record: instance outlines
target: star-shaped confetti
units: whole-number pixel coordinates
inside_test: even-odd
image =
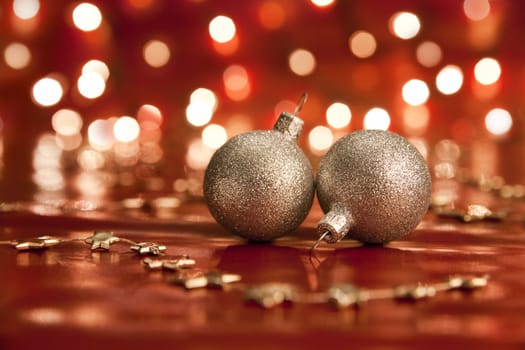
[[[393,292],[396,299],[403,300],[413,300],[411,301],[427,298],[434,297],[437,291],[436,291],[435,287],[431,286],[423,285],[419,284],[417,285],[404,285],[396,287]]]
[[[187,289],[192,289],[208,287],[223,288],[228,284],[240,281],[241,280],[241,276],[237,274],[226,273],[218,271],[212,271],[205,273],[198,271],[191,271],[191,270],[183,273],[179,273],[171,279],[171,282],[181,285]]]
[[[187,255],[171,259],[159,259],[145,258],[142,263],[150,270],[159,270],[164,269],[168,270],[177,271],[183,269],[191,268],[195,266],[196,260],[190,259]]]
[[[288,284],[282,283],[269,283],[247,288],[244,293],[245,300],[254,302],[260,306],[267,309],[288,302],[293,302],[296,297],[296,292],[294,287]]]
[[[352,306],[357,306],[362,303],[367,301],[369,298],[369,293],[361,290],[357,288],[351,284],[342,284],[334,286],[328,290],[328,302],[333,305],[339,309],[346,308]]]
[[[448,279],[448,283],[451,289],[455,289],[470,290],[481,288],[487,286],[489,278],[489,275],[485,275],[481,276],[470,276],[466,277],[458,276],[452,276]]]
[[[93,235],[85,239],[84,241],[91,246],[91,250],[109,250],[111,244],[118,242],[120,239],[117,237],[113,236],[112,232],[108,231],[95,231]]]
[[[139,242],[141,243],[136,243],[131,245],[130,249],[135,252],[139,255],[161,255],[167,249],[166,246],[148,242]]]
[[[445,207],[435,207],[434,210],[438,216],[448,218],[452,218],[464,223],[471,223],[481,221],[492,221],[499,222],[505,219],[508,215],[507,211],[503,210],[494,212],[485,206],[477,204],[470,204],[467,208],[462,210]]]
[[[55,245],[63,241],[61,239],[49,236],[39,236],[41,237],[26,239],[28,240],[16,240],[12,241],[12,245],[18,250],[22,251],[29,250],[41,250]]]

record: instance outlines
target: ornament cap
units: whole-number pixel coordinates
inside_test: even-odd
[[[318,233],[322,240],[328,243],[336,243],[342,240],[346,236],[353,224],[353,220],[350,214],[343,206],[336,204],[332,208],[329,212],[324,215],[319,222],[317,227]]]
[[[275,124],[273,128],[274,131],[277,131],[283,134],[293,141],[296,142],[301,134],[304,123],[305,122],[296,115],[286,112],[282,112]]]

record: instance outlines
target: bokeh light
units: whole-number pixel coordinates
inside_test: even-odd
[[[316,66],[316,60],[314,56],[310,51],[303,49],[296,49],[290,54],[289,59],[289,66],[292,72],[300,76],[306,76],[312,73]]]
[[[72,151],[76,149],[82,144],[82,139],[83,141],[82,134],[78,133],[71,135],[65,135],[58,133],[55,136],[55,141],[56,143],[62,150],[67,151]]]
[[[330,147],[333,143],[334,139],[334,135],[330,129],[324,126],[316,126],[310,131],[308,136],[309,146],[311,150],[314,154],[320,155],[326,152]]]
[[[370,33],[366,31],[357,31],[352,34],[349,39],[349,44],[350,50],[356,57],[361,58],[367,58],[371,56],[375,53],[377,47],[377,43],[375,37]]]
[[[330,6],[334,4],[335,0],[310,0],[312,4],[318,7],[322,8]]]
[[[463,146],[472,141],[515,132],[511,136],[519,138],[520,98],[525,92],[525,68],[519,65],[519,49],[512,51],[513,40],[519,36],[519,24],[514,14],[515,6],[488,0],[462,0],[437,6],[411,3],[366,8],[336,0],[311,0],[301,1],[261,0],[247,7],[218,7],[206,0],[189,0],[180,6],[158,0],[123,0],[117,3],[88,0],[79,0],[62,7],[37,0],[8,0],[0,14],[5,23],[0,51],[5,94],[1,113],[6,125],[5,136],[22,129],[26,118],[31,127],[22,135],[34,138],[39,128],[47,128],[64,157],[60,161],[69,172],[73,151],[97,154],[91,158],[105,159],[107,170],[121,174],[120,166],[138,165],[140,169],[125,169],[137,183],[144,177],[161,175],[149,168],[163,157],[180,161],[187,151],[190,166],[177,168],[175,176],[199,177],[210,150],[219,148],[228,138],[241,132],[270,128],[276,114],[293,111],[296,106],[296,94],[308,89],[309,100],[303,112],[307,137],[303,140],[315,155],[321,154],[343,134],[361,128],[400,131],[408,137],[424,139],[431,151],[436,140],[450,138]],[[7,161],[12,159],[11,145],[6,143]],[[306,36],[294,31],[307,27]],[[357,22],[348,9],[360,14]],[[0,177],[3,150],[0,143]]]
[[[264,28],[272,30],[280,28],[284,23],[286,19],[286,14],[285,10],[281,1],[275,0],[264,1],[259,7],[258,12],[258,18],[260,23]]]
[[[208,89],[200,87],[193,91],[190,96],[190,102],[186,109],[186,118],[188,122],[192,125],[197,127],[207,125],[205,124],[209,123],[217,106],[217,98],[214,92]]]
[[[474,74],[475,78],[480,84],[485,85],[490,85],[495,83],[499,80],[501,73],[501,67],[499,63],[496,59],[487,57],[480,60],[476,63],[474,70]]]
[[[501,136],[507,134],[510,130],[513,124],[513,120],[511,114],[507,110],[500,108],[494,108],[487,113],[485,117],[485,126],[487,130],[492,134],[496,136]]]
[[[44,133],[38,140],[33,153],[33,164],[34,172],[32,177],[33,181],[41,191],[61,191],[65,186],[65,179],[61,169],[62,164],[61,159],[63,151],[57,144],[54,136],[49,133]]]
[[[408,81],[403,85],[402,90],[402,96],[404,101],[408,104],[413,106],[417,106],[426,103],[429,97],[430,93],[428,86],[423,80],[413,79]]]
[[[427,130],[430,120],[430,111],[426,105],[422,105],[416,106],[408,105],[403,109],[402,116],[404,129],[407,134],[414,136],[423,136]]]
[[[95,72],[91,71],[87,71],[78,78],[77,85],[78,90],[83,97],[90,99],[94,99],[99,97],[105,92],[106,84],[104,78],[99,74]]]
[[[425,41],[418,45],[416,52],[416,56],[417,60],[422,66],[430,68],[430,67],[434,67],[440,63],[443,55],[441,47],[437,43],[430,41]]]
[[[203,144],[200,138],[191,142],[190,141],[186,155],[186,163],[191,169],[198,170],[204,170],[207,166],[215,150]]]
[[[141,129],[140,134],[140,142],[144,145],[148,143],[160,143],[162,138],[163,134],[159,126],[156,126],[152,124],[148,124],[147,128],[144,127],[144,124],[139,123]]]
[[[328,107],[326,111],[326,120],[328,125],[336,129],[347,127],[350,123],[352,115],[349,106],[343,103],[339,102],[335,102]]]
[[[8,66],[14,69],[22,69],[28,66],[31,60],[31,53],[28,47],[20,42],[14,42],[8,45],[7,45],[4,51],[4,60]]]
[[[85,74],[89,72],[93,72],[98,74],[106,81],[108,80],[110,73],[109,69],[107,65],[107,64],[100,60],[92,59],[85,63],[82,67],[82,74]]]
[[[162,41],[158,40],[150,40],[144,45],[143,50],[143,57],[147,64],[154,68],[158,68],[166,65],[169,61],[171,54],[170,50],[167,44]]]
[[[239,65],[231,65],[224,71],[223,75],[223,79],[226,95],[231,99],[235,101],[239,101],[244,99],[250,95],[251,89],[248,74],[245,68]]]
[[[113,130],[114,136],[117,141],[126,143],[131,142],[137,139],[140,133],[140,128],[137,120],[129,116],[122,116],[117,120],[113,126]]]
[[[377,107],[374,107],[365,114],[363,123],[364,125],[364,129],[388,130],[389,126],[390,126],[391,120],[389,113],[385,109]]]
[[[158,143],[154,142],[149,142],[141,145],[140,161],[141,161],[148,164],[153,164],[157,163],[162,160],[163,155],[164,153],[162,147]]]
[[[96,5],[86,2],[78,4],[73,10],[72,15],[74,25],[79,29],[86,32],[93,31],[99,28],[102,22],[102,13]]]
[[[113,129],[116,119],[105,120],[103,119],[95,119],[88,127],[88,141],[91,147],[99,151],[106,151],[112,148],[115,140]]]
[[[468,19],[475,21],[479,21],[485,19],[490,13],[490,9],[491,9],[489,0],[464,0],[463,5],[463,9],[465,14]]]
[[[81,115],[76,111],[69,109],[60,109],[53,114],[51,121],[52,126],[55,132],[62,135],[67,136],[71,136],[79,133],[83,125],[83,121]]]
[[[36,169],[32,177],[33,181],[41,190],[48,191],[57,191],[62,190],[65,186],[65,180],[63,175],[60,169],[54,168],[43,168],[41,169]]]
[[[414,37],[419,33],[421,26],[420,20],[415,14],[408,12],[398,12],[391,17],[390,22],[390,29],[392,34],[400,38],[405,40],[410,39]]]
[[[438,141],[434,147],[434,151],[436,156],[439,161],[453,163],[457,162],[461,156],[461,149],[459,145],[455,141],[448,139],[444,139],[439,141]]]
[[[61,164],[60,159],[62,155],[62,151],[56,143],[55,138],[51,133],[45,133],[40,136],[34,149],[33,166],[35,169],[50,168],[60,168]]]
[[[219,15],[212,19],[209,24],[209,34],[213,40],[219,43],[225,43],[231,41],[235,37],[236,33],[236,27],[234,21],[230,17]]]
[[[106,194],[109,182],[110,175],[102,172],[80,172],[75,180],[75,187],[80,192],[83,197],[92,198],[96,198],[101,197]],[[79,308],[75,310],[73,315],[71,315],[75,322],[86,325],[90,325],[101,324],[104,320],[104,315],[99,310],[91,308],[87,308]]]
[[[21,314],[23,318],[34,324],[40,324],[43,326],[59,325],[66,321],[66,314],[65,312],[53,307],[34,307]]]
[[[224,127],[217,124],[208,124],[202,131],[202,143],[208,147],[213,149],[217,149],[223,145],[227,140],[227,133]]]
[[[40,9],[40,4],[39,0],[13,0],[13,11],[16,16],[21,19],[25,20],[30,19],[36,16]]]
[[[129,167],[133,166],[137,164],[140,158],[140,151],[141,147],[139,142],[137,142],[137,137],[129,141],[120,141],[115,144],[113,148],[114,158],[115,162],[120,166]],[[114,129],[115,134],[120,132],[122,137],[127,140],[130,140],[130,135],[133,131],[133,129],[130,129],[125,132],[124,133],[124,128]],[[130,128],[131,124],[126,126],[126,128]]]
[[[61,150],[56,144],[54,136],[50,133],[45,133],[39,137],[36,147],[34,151],[35,153],[49,159],[53,159],[52,165],[58,167],[60,166],[60,162],[58,160],[62,154]]]
[[[87,171],[100,169],[104,167],[106,160],[103,154],[93,149],[89,148],[84,149],[80,150],[77,156],[77,162],[82,169]]]
[[[205,88],[201,87],[196,89],[191,93],[190,98],[190,104],[200,104],[204,105],[211,110],[214,111],[217,107],[218,102],[216,94],[212,90]]]
[[[159,108],[153,105],[147,104],[143,104],[145,105],[140,106],[137,112],[137,120],[142,130],[154,130],[159,128],[162,123],[163,119],[163,115]]]
[[[447,65],[440,70],[436,77],[436,86],[438,90],[442,93],[446,95],[450,95],[455,93],[459,91],[463,84],[463,74],[461,68],[455,65]]]
[[[64,91],[62,86],[59,81],[55,79],[50,77],[46,77],[39,80],[33,85],[32,90],[32,97],[35,102],[40,105],[46,107],[54,105],[58,103],[62,99]]]
[[[209,123],[213,115],[213,110],[207,106],[203,104],[189,104],[186,109],[186,118],[188,122],[192,125],[197,127],[207,125],[205,124]]]

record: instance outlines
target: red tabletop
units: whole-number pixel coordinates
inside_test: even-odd
[[[382,246],[363,246],[350,239],[334,245],[321,244],[313,260],[308,251],[316,239],[315,224],[321,214],[316,206],[303,225],[294,234],[277,240],[272,244],[251,244],[227,233],[212,220],[203,203],[184,203],[173,214],[173,219],[160,219],[148,214],[85,214],[37,215],[25,211],[2,214],[2,240],[29,238],[46,234],[69,238],[90,236],[96,228],[112,230],[116,236],[136,241],[147,241],[166,245],[168,255],[189,254],[200,270],[218,270],[242,275],[242,282],[229,284],[225,289],[202,289],[188,290],[169,283],[170,273],[145,270],[141,258],[129,250],[129,244],[115,243],[106,251],[91,251],[84,242],[68,242],[40,251],[19,252],[8,245],[0,246],[0,275],[3,281],[0,296],[0,345],[2,349],[43,348],[185,348],[272,349],[348,347],[397,348],[441,348],[448,345],[457,348],[499,348],[525,345],[525,284],[520,277],[525,267],[523,224],[515,220],[466,224],[450,219],[439,218],[431,211],[414,232],[405,238]],[[450,275],[490,275],[488,286],[471,292],[455,291],[439,292],[432,298],[417,301],[371,300],[360,305],[339,310],[326,303],[291,303],[267,309],[243,300],[243,289],[253,285],[270,282],[290,283],[304,294],[318,294],[339,283],[351,283],[360,288],[388,288],[403,284],[440,283]]]

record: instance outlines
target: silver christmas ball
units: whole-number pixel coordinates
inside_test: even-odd
[[[362,130],[350,134],[337,141],[329,150],[320,162],[317,178],[317,196],[325,215],[318,224],[318,233],[327,242],[332,243],[340,241],[345,235],[365,243],[380,244],[403,237],[416,227],[428,209],[431,193],[431,177],[427,164],[417,149],[404,138],[391,132],[376,130]]]
[[[314,190],[314,179],[311,165],[306,157],[296,144],[296,140],[300,133],[303,121],[291,114],[283,113],[272,131],[257,131],[241,134],[231,139],[215,152],[205,172],[203,188],[205,200],[212,215],[220,224],[233,233],[253,241],[269,241],[295,230],[305,218],[313,202]]]

